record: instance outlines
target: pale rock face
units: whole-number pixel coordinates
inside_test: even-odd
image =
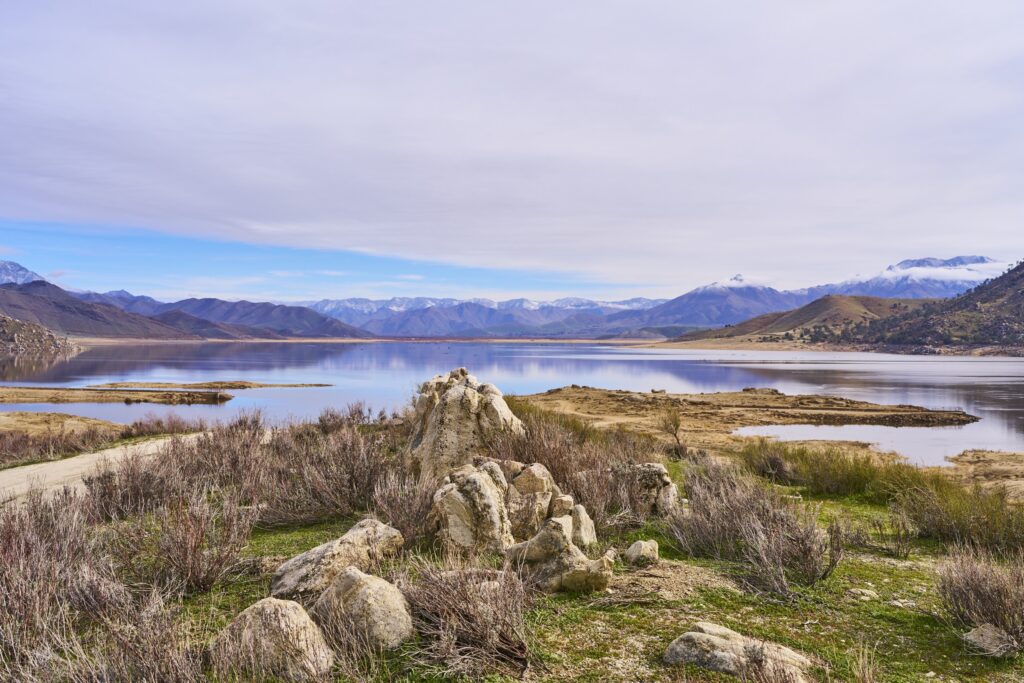
[[[624,561],[628,564],[634,566],[649,566],[657,563],[659,559],[659,547],[657,541],[653,540],[638,540],[631,545],[626,551],[623,556]]]
[[[350,566],[366,570],[373,561],[396,555],[404,543],[403,535],[397,530],[374,519],[365,519],[356,524],[342,537],[319,546],[294,557],[278,567],[271,581],[271,595],[278,598],[294,598],[308,603],[318,597],[341,571]]]
[[[317,601],[311,611],[311,615],[327,632],[344,620],[348,620],[355,629],[376,649],[395,649],[413,636],[413,624],[407,601],[401,591],[395,586],[381,578],[366,574],[355,567],[348,567],[338,575]]]
[[[652,514],[663,517],[671,515],[677,508],[679,504],[678,488],[672,481],[665,466],[659,463],[645,463],[634,465],[630,473],[633,478],[633,482],[640,492],[643,503]]]
[[[451,547],[463,550],[478,550],[500,552],[515,542],[505,503],[508,488],[501,470],[495,463],[484,463],[480,466],[466,465],[455,469],[446,477],[442,486],[434,495],[432,513],[438,524],[442,541]]]
[[[572,513],[573,532],[572,533],[573,543],[578,546],[585,549],[597,544],[597,538],[595,526],[585,507],[581,504],[573,506]]]
[[[590,560],[572,541],[573,525],[571,516],[548,519],[538,534],[529,540],[510,547],[506,552],[506,557],[514,566],[519,565],[526,579],[543,591],[551,593],[563,590],[577,592],[586,592],[605,590],[612,576],[613,551],[596,560]]]
[[[813,665],[805,656],[790,649],[776,644],[758,641],[721,626],[707,622],[698,622],[692,631],[685,633],[670,644],[663,658],[666,664],[690,663],[699,667],[740,677],[749,676],[760,659],[766,670],[781,676],[788,675],[788,679],[801,683],[810,681],[805,672]]]
[[[468,464],[483,450],[486,435],[495,430],[506,430],[521,434],[525,432],[523,424],[511,411],[497,388],[489,384],[482,384],[463,367],[443,375],[439,375],[424,383],[415,402],[416,425],[413,438],[411,457],[413,467],[426,477],[438,479],[451,469]]]
[[[214,638],[210,646],[210,660],[215,673],[224,680],[259,680],[270,678],[296,682],[320,680],[328,674],[334,663],[334,656],[319,628],[297,602],[265,598],[243,611],[219,634]]]

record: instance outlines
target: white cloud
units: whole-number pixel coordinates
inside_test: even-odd
[[[738,271],[755,272],[780,287],[840,280],[866,267],[929,254],[981,253],[1016,261],[1024,213],[1024,93],[1019,86],[1024,70],[1024,4],[1009,0],[985,3],[764,1],[741,4],[687,1],[474,3],[247,2],[193,0],[156,6],[100,0],[90,3],[7,3],[0,7],[0,211],[13,218],[107,223],[284,245],[347,249],[485,267],[542,268],[618,283],[648,282],[652,293],[673,293]]]
[[[415,274],[400,274],[396,276],[397,279],[409,281],[421,281],[425,279],[423,275]]]

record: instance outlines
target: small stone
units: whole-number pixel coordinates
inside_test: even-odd
[[[552,499],[548,515],[550,517],[558,517],[572,513],[575,504],[572,496],[568,495],[560,495],[553,498]]]
[[[586,549],[597,544],[597,539],[595,526],[586,509],[582,504],[576,504],[572,511],[572,535],[573,543],[579,547]]]
[[[1021,646],[1013,637],[1003,630],[991,624],[986,623],[979,626],[966,633],[963,637],[965,641],[980,653],[988,656],[999,657],[1011,655],[1021,650]]]
[[[625,552],[623,558],[625,563],[634,566],[649,566],[657,563],[659,559],[659,549],[657,541],[653,540],[638,540],[631,545]]]
[[[870,601],[879,599],[879,595],[873,590],[860,588],[851,588],[846,592],[850,595],[862,601]]]

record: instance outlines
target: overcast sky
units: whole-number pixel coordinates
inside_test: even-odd
[[[104,249],[117,248],[117,234],[158,247],[170,240],[208,256],[259,252],[270,262],[316,260],[293,293],[304,296],[407,293],[473,295],[586,293],[593,296],[671,295],[739,272],[780,287],[804,286],[873,271],[904,258],[979,253],[1010,261],[1024,255],[1024,3],[1017,0],[977,2],[795,2],[647,1],[386,2],[218,0],[49,2],[0,3],[0,248],[32,268],[56,236],[88,238],[101,230]],[[274,281],[235,263],[227,281],[204,286],[221,294],[275,294]],[[145,265],[150,291],[179,291],[181,260],[155,258]],[[82,257],[62,265],[51,253],[39,265],[112,276],[108,264]],[[332,258],[361,273],[345,283],[313,272],[334,270]]]

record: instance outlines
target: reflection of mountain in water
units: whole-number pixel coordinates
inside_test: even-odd
[[[45,373],[49,369],[68,362],[67,357],[40,356],[1,356],[0,361],[0,381],[17,381]]]

